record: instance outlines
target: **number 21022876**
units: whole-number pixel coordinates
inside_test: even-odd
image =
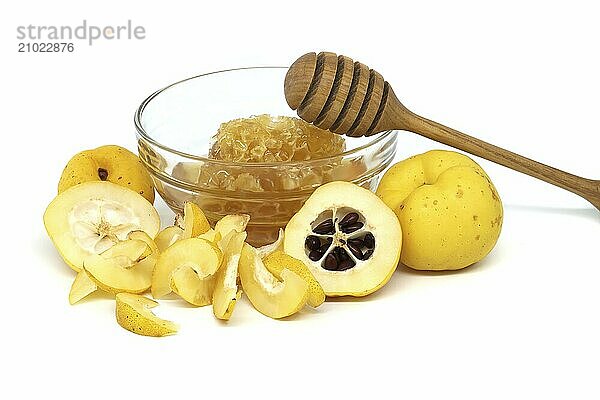
[[[55,53],[74,52],[74,44],[72,43],[58,42],[54,43],[50,42],[44,42],[40,43],[36,42],[31,43],[20,42],[18,45],[18,52],[23,53]]]

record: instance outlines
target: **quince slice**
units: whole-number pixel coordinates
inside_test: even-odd
[[[254,248],[247,244],[243,244],[239,265],[239,274],[244,291],[255,308],[264,315],[277,319],[286,317],[299,311],[306,303],[309,295],[308,284],[302,277],[286,268],[281,271],[280,276],[281,280],[274,276],[265,266]]]
[[[275,252],[283,249],[284,235],[284,230],[280,228],[278,233],[278,237],[276,241],[272,243],[262,246],[256,249],[259,256],[262,259]]]
[[[82,270],[77,275],[72,284],[69,295],[69,303],[72,305],[78,302],[90,294],[97,290],[98,286],[96,284],[89,276],[86,272]]]
[[[215,225],[215,231],[220,233],[223,239],[232,231],[240,233],[245,230],[250,219],[250,216],[245,214],[234,214],[230,215],[227,215],[221,218]]]
[[[144,254],[144,256],[148,256],[150,254],[154,254],[158,255],[159,249],[156,243],[146,232],[142,231],[133,231],[128,234],[128,239],[132,241],[140,241],[146,244],[148,247],[147,253]]]
[[[175,269],[170,278],[170,287],[172,291],[178,295],[184,300],[190,304],[196,306],[203,306],[210,305],[212,301],[212,296],[215,285],[215,273],[202,276],[193,268],[189,266],[184,266]]]
[[[158,248],[159,252],[162,252],[176,242],[180,240],[185,239],[184,230],[178,226],[174,225],[166,228],[160,232],[157,236],[154,241]],[[213,229],[209,229],[208,231],[197,236],[197,238],[205,239],[210,241],[216,243],[221,239],[221,235]]]
[[[197,306],[204,306],[212,304],[213,293],[216,283],[216,273],[223,262],[222,256],[220,264],[206,264],[199,268],[188,265],[177,267],[173,272],[170,279],[170,284],[171,290],[177,294],[188,303]],[[215,244],[215,240],[220,240],[220,234],[211,229],[211,230],[197,237],[206,240]]]
[[[162,252],[172,245],[174,243],[183,238],[183,229],[177,226],[169,226],[158,233],[155,239],[155,242],[160,252]]]
[[[138,262],[131,264],[120,257],[116,258],[105,258],[99,255],[90,255],[84,262],[83,269],[96,284],[104,291],[115,294],[123,292],[134,293],[142,293],[150,288],[152,271],[156,260],[154,257],[148,257]]]
[[[242,247],[247,236],[247,232],[237,232],[233,231],[228,234],[227,245],[224,251],[224,258],[223,263],[217,273],[214,290],[212,296],[213,312],[216,318],[224,320],[229,320],[236,304],[241,295],[241,291],[237,285],[238,269]]]
[[[310,306],[315,308],[321,305],[325,300],[325,292],[306,265],[297,259],[280,251],[277,251],[270,254],[263,259],[263,263],[268,270],[278,278],[281,279],[281,273],[284,269],[288,269],[302,277],[307,283],[309,287],[309,294],[307,302]]]
[[[147,244],[144,240],[130,239],[118,243],[100,255],[89,255],[84,262],[83,269],[89,276],[91,280],[103,290],[110,293],[118,293],[122,292],[137,293],[142,293],[151,287],[151,281],[152,271],[156,262],[157,254],[152,251],[152,247]],[[131,236],[144,236],[140,234],[135,234]],[[146,240],[152,240],[147,236]]]
[[[151,251],[150,247],[144,241],[135,239],[136,240],[131,240],[127,239],[116,243],[110,248],[100,254],[104,259],[118,259],[123,264],[133,265],[135,261],[145,258]]]
[[[197,237],[202,234],[205,233],[211,229],[210,225],[205,215],[201,209],[198,205],[192,202],[186,202],[184,206],[183,233],[182,238],[186,239],[192,237]]]
[[[141,230],[153,237],[158,233],[160,226],[160,218],[155,208],[141,195],[124,187],[105,181],[90,181],[73,186],[65,190],[50,203],[44,214],[44,224],[48,234],[62,257],[69,266],[77,272],[81,270],[85,259],[91,255],[97,255],[108,249],[118,242],[126,239],[130,231]]]
[[[160,337],[173,334],[177,332],[178,326],[173,322],[161,319],[154,315],[150,310],[158,305],[158,302],[140,295],[125,293],[120,293],[116,295],[116,319],[120,326],[136,334],[147,336]]]
[[[201,282],[206,278],[212,276],[218,269],[222,261],[222,253],[218,247],[211,241],[201,238],[188,238],[176,242],[166,249],[159,256],[152,274],[152,283],[151,288],[153,297],[157,299],[165,296],[173,291],[172,285],[176,287],[178,292],[183,293],[188,299],[192,297],[187,295],[196,289],[203,290],[204,283],[208,284],[208,282]],[[185,270],[190,268],[199,278],[198,280],[186,279],[192,276],[186,272],[178,272],[175,276],[175,280],[173,281],[174,272],[179,269]]]

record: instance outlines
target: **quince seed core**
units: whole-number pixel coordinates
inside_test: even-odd
[[[78,245],[88,252],[98,254],[106,250],[119,241],[126,240],[128,234],[132,231],[141,229],[140,221],[133,210],[117,202],[107,200],[95,199],[90,199],[75,205],[71,210],[68,217],[69,225]]]
[[[305,240],[305,253],[311,261],[321,261],[321,268],[331,271],[344,271],[352,268],[362,261],[368,260],[373,255],[374,237],[368,230],[365,217],[358,211],[348,207],[338,209],[334,208],[323,212],[317,220],[313,221],[311,234]]]

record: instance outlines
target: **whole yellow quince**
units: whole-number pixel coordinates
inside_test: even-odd
[[[463,268],[481,260],[493,249],[499,237],[503,221],[503,206],[497,191],[490,179],[480,166],[467,156],[451,151],[435,150],[411,157],[394,165],[385,173],[377,189],[377,195],[396,213],[403,231],[401,262],[414,269],[423,270],[454,270]]]
[[[58,186],[59,194],[71,187],[84,182],[93,181],[108,181],[130,189],[139,193],[152,204],[155,196],[151,177],[142,164],[137,155],[122,147],[115,145],[106,145],[94,149],[82,151],[71,158],[63,170]]]

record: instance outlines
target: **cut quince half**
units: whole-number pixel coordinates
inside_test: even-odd
[[[139,335],[158,337],[169,335],[176,333],[178,329],[177,324],[157,317],[150,309],[158,306],[158,302],[143,296],[127,293],[120,293],[116,295],[116,318],[119,325],[128,330]]]
[[[96,284],[89,276],[86,272],[82,270],[77,275],[72,284],[69,295],[69,303],[72,305],[78,302],[90,294],[96,291],[99,288]]]
[[[281,271],[279,280],[265,266],[254,248],[247,244],[243,244],[239,265],[239,275],[243,289],[253,306],[264,315],[277,319],[289,316],[297,312],[306,304],[309,294],[307,282],[300,276],[286,268]]]
[[[222,251],[212,242],[202,238],[188,238],[176,242],[162,252],[159,256],[152,274],[152,284],[151,289],[154,299],[162,298],[172,292],[174,286],[180,294],[183,293],[187,300],[197,295],[202,297],[202,293],[196,291],[211,290],[209,278],[214,276],[222,261]],[[175,273],[177,271],[184,271]]]
[[[309,295],[307,301],[308,305],[315,308],[321,305],[325,300],[325,294],[322,288],[318,282],[314,277],[306,265],[299,260],[281,251],[276,251],[264,257],[263,262],[268,270],[279,279],[281,279],[281,273],[284,269],[288,269],[302,277],[306,281],[309,286]]]
[[[224,258],[222,264],[217,273],[215,280],[215,285],[212,297],[213,312],[216,318],[223,320],[229,320],[233,312],[236,303],[239,299],[241,295],[241,291],[237,283],[238,271],[240,258],[243,245],[247,236],[247,232],[237,232],[233,231],[228,234],[227,244],[224,250]]]
[[[131,231],[138,230],[146,232],[150,237],[154,237],[158,232],[160,227],[160,218],[155,208],[141,195],[124,187],[105,181],[92,181],[79,184],[66,189],[51,202],[44,213],[44,222],[47,232],[61,256],[70,267],[78,272],[82,269],[84,259],[91,255],[97,255],[112,247],[115,243],[125,240]]]
[[[381,288],[391,277],[397,266],[400,255],[402,239],[401,227],[393,211],[371,191],[351,183],[335,181],[324,185],[316,189],[303,206],[290,220],[285,229],[284,246],[285,253],[299,260],[308,267],[325,292],[326,296],[364,296]]]

